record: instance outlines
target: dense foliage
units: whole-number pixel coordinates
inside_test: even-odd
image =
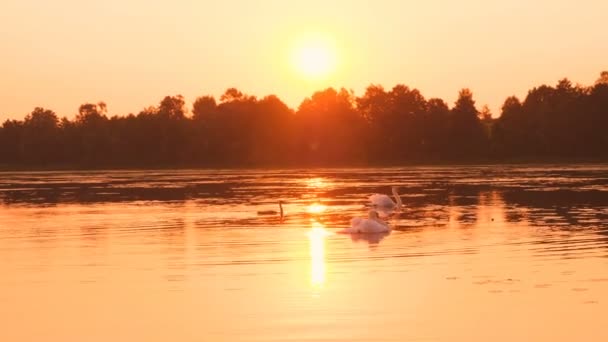
[[[567,160],[581,159],[608,160],[608,72],[603,72],[597,82],[591,87],[574,86],[565,78],[554,87],[543,85],[530,90],[523,102],[515,97],[506,98],[499,119],[492,119],[487,108],[478,111],[471,90],[463,89],[451,109],[442,99],[427,99],[417,90],[401,85],[388,90],[372,84],[360,98],[344,89],[338,91],[331,88],[316,93],[304,100],[295,112],[274,95],[259,99],[231,88],[217,102],[212,96],[203,96],[196,99],[189,114],[182,96],[167,96],[156,106],[147,108],[135,115],[109,117],[105,103],[81,104],[75,119],[60,118],[51,110],[37,107],[22,120],[7,120],[0,129],[0,165],[46,166],[63,165],[87,167],[127,166],[282,166],[388,164],[420,162],[452,162],[562,159]]]

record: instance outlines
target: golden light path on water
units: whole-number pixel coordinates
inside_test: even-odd
[[[320,177],[313,177],[315,178],[310,178],[306,179],[306,185],[310,188],[311,188],[321,189],[329,187],[330,183],[328,182],[326,178]]]
[[[326,211],[327,207],[326,205],[321,204],[317,202],[316,202],[314,203],[313,203],[307,207],[307,212],[311,214],[320,214]]]
[[[326,280],[326,261],[325,257],[326,253],[325,248],[326,237],[331,234],[326,230],[324,225],[314,219],[311,219],[311,228],[307,234],[309,240],[310,252],[310,281],[312,288],[322,288]],[[307,187],[315,189],[323,189],[328,187],[329,185],[328,181],[322,177],[314,177],[306,180]],[[307,207],[306,209],[309,214],[316,215],[322,214],[327,210],[327,206],[318,202],[314,202]]]
[[[322,287],[326,280],[326,274],[325,243],[326,237],[330,234],[321,223],[311,220],[312,227],[307,234],[309,240],[310,252],[310,282],[313,287]]]

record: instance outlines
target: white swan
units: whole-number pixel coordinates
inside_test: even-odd
[[[403,205],[400,197],[397,191],[398,188],[394,185],[391,189],[396,202],[394,202],[388,195],[382,194],[375,194],[370,196],[369,199],[374,207],[382,209],[388,209],[399,208]]]
[[[351,220],[351,227],[343,229],[340,233],[380,233],[389,232],[390,228],[387,223],[379,219],[378,213],[372,209],[369,213],[368,218],[364,218],[356,217]]]
[[[278,212],[275,210],[263,210],[257,211],[257,214],[260,215],[273,215],[280,214],[281,219],[282,218],[284,217],[283,206],[282,208],[283,201],[279,201],[279,212]]]

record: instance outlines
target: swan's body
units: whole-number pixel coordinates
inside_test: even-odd
[[[284,214],[282,204],[284,202],[280,201],[279,202],[279,211],[273,210],[262,210],[257,212],[258,215],[275,215],[279,214],[281,218],[285,215]]]
[[[397,187],[392,187],[392,193],[395,199],[395,203],[388,195],[382,194],[375,194],[370,196],[369,199],[373,206],[377,208],[384,209],[389,209],[398,208],[402,206],[402,202],[400,197],[397,191]]]
[[[369,212],[369,218],[364,218],[356,217],[351,220],[351,227],[343,230],[340,232],[347,233],[383,233],[391,231],[388,224],[379,219],[378,214],[376,211],[373,210]]]

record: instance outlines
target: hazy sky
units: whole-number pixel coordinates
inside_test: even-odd
[[[591,84],[608,65],[608,1],[515,0],[505,1],[472,0],[446,1],[347,1],[325,0],[282,1],[124,0],[0,0],[0,119],[21,118],[36,106],[43,106],[72,118],[81,103],[104,100],[111,114],[127,114],[158,103],[164,95],[183,94],[189,102],[204,94],[219,95],[232,86],[252,95],[276,94],[294,108],[315,90],[329,86],[350,88],[360,95],[371,82],[390,88],[400,82],[419,89],[427,97],[440,97],[452,104],[460,87],[471,87],[479,106],[487,103],[495,112],[508,95],[524,96],[530,87],[544,83],[555,84],[559,78],[568,77],[575,83]],[[312,81],[304,79],[289,64],[289,54],[297,38],[310,33],[323,35],[336,42],[337,70],[325,80]]]

